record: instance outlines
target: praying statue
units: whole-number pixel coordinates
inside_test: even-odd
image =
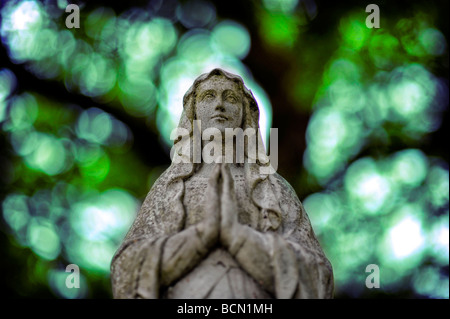
[[[214,138],[215,143],[212,149],[209,135],[193,141],[196,129],[205,132],[209,129],[224,135],[228,129],[240,128],[245,132],[251,128],[261,140],[259,125],[259,109],[253,94],[245,87],[242,78],[218,68],[198,77],[183,97],[183,109],[178,128],[188,133],[174,140],[174,150],[170,167],[154,182],[133,224],[112,260],[111,269],[112,290],[114,298],[223,299],[260,298],[332,298],[334,285],[332,268],[315,235],[305,209],[290,184],[275,171],[263,170],[271,165],[263,151],[249,151],[249,147],[253,145],[249,136],[244,144],[243,156],[225,147],[223,139],[219,142]],[[222,155],[212,160],[194,159],[197,150],[211,156],[210,150]]]

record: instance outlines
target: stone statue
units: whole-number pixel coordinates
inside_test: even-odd
[[[276,173],[263,175],[259,169],[263,164],[259,161],[249,161],[247,152],[243,163],[172,162],[171,166],[154,183],[125,239],[112,260],[111,271],[113,294],[116,298],[333,298],[333,278],[332,267],[318,243],[305,210],[289,183]],[[227,128],[253,128],[259,132],[259,110],[253,95],[245,86],[241,78],[220,69],[199,76],[183,98],[183,111],[179,126],[190,132],[191,139],[195,121],[201,121],[201,129],[215,127],[222,132]]]

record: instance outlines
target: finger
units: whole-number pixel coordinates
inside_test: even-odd
[[[234,181],[231,174],[228,164],[223,164],[221,169],[223,180],[222,185],[221,206],[222,226],[228,226],[235,220],[237,212],[237,203],[235,195],[234,185]]]
[[[230,169],[228,164],[224,163],[221,166],[221,172],[223,180],[223,190],[229,197],[234,189],[233,180],[233,179],[231,175]]]
[[[214,167],[208,182],[209,182],[209,185],[213,186],[218,184],[219,178],[220,180],[221,170],[221,165],[219,162],[217,165],[216,163]]]
[[[220,164],[216,164],[208,181],[208,184],[205,195],[206,195],[205,200],[207,202],[215,202],[219,200],[220,189],[222,186],[220,182],[219,182],[221,178],[221,173]]]
[[[204,202],[205,206],[208,210],[212,210],[216,211],[218,208],[219,203],[220,199],[220,188],[221,186],[219,182],[220,176],[221,175],[220,164],[217,164],[214,168],[210,178],[208,182],[208,185],[205,193]]]

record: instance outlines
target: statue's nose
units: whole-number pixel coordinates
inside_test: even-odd
[[[216,105],[215,107],[215,111],[224,112],[225,112],[225,109],[221,100],[219,100]]]

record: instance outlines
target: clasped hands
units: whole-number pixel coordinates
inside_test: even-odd
[[[197,230],[200,234],[203,242],[206,247],[210,248],[214,246],[218,243],[229,250],[233,256],[235,247],[238,246],[242,236],[242,230],[245,226],[238,222],[238,209],[234,186],[234,181],[230,171],[229,164],[223,163],[218,163],[214,168],[211,176],[208,182],[208,186],[205,193],[203,204],[205,217],[197,226]]]

